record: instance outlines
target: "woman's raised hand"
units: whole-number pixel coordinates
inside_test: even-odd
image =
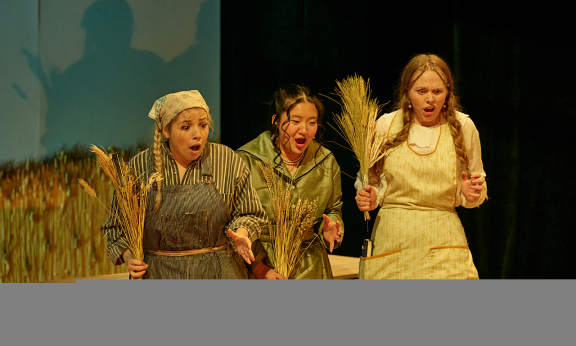
[[[245,261],[249,264],[255,259],[252,251],[251,250],[251,241],[248,237],[248,231],[243,228],[238,228],[236,232],[229,229],[228,228],[228,232],[234,242],[235,247],[237,252],[242,256]]]
[[[481,177],[480,173],[476,173],[472,174],[470,179],[467,179],[467,176],[465,172],[462,172],[462,180],[461,185],[462,193],[468,202],[474,203],[478,200],[484,187],[483,184],[485,182],[485,178]]]
[[[368,185],[364,190],[358,190],[355,198],[358,207],[360,211],[370,211],[376,208],[376,192],[372,186]]]
[[[330,245],[329,251],[332,253],[336,242],[341,242],[343,231],[339,229],[341,225],[340,221],[334,222],[327,216],[323,214],[324,223],[323,228],[323,234],[325,241],[329,243]]]

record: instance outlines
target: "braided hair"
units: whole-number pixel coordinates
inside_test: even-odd
[[[154,167],[156,172],[163,174],[162,144],[163,142],[163,131],[162,126],[163,118],[160,114],[157,120],[156,119],[156,124],[154,137],[154,141],[152,151],[154,158]],[[160,208],[161,204],[161,196],[162,178],[156,182],[158,191],[156,195],[154,208],[152,212],[156,212]],[[211,114],[204,109],[198,107],[194,107],[190,109],[201,109],[207,114],[207,118],[209,126],[209,128],[213,131],[215,127]],[[170,122],[164,127],[169,131],[174,123],[180,116],[180,114],[187,110],[184,110],[170,120]]]

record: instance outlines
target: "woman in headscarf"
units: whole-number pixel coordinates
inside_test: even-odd
[[[247,275],[244,262],[249,264],[255,259],[251,250],[251,242],[259,238],[261,225],[267,222],[266,215],[252,186],[250,172],[238,155],[226,146],[208,142],[209,130],[213,125],[208,106],[197,90],[169,94],[156,101],[149,115],[156,123],[155,139],[152,147],[136,155],[128,164],[146,179],[155,172],[161,172],[164,179],[150,191],[144,231],[144,260],[140,261],[133,258],[126,244],[123,231],[113,217],[109,216],[102,229],[108,238],[107,254],[110,260],[117,265],[125,261],[132,279],[245,279]],[[111,208],[112,213],[119,207],[114,197]]]
[[[486,198],[486,181],[481,156],[479,133],[469,116],[460,112],[461,108],[455,93],[454,82],[447,64],[439,57],[433,54],[422,54],[412,58],[403,70],[397,94],[396,110],[379,118],[376,124],[377,131],[388,137],[384,147],[387,155],[370,170],[369,185],[363,190],[360,178],[356,182],[357,193],[356,202],[361,211],[373,210],[377,205],[381,206],[372,234],[373,252],[361,260],[359,277],[366,279],[478,279],[478,274],[473,262],[464,230],[454,207],[460,206],[471,208],[479,206]]]
[[[252,181],[268,217],[274,219],[273,203],[265,180],[258,167],[259,162],[272,162],[278,175],[291,186],[294,196],[290,207],[295,209],[298,199],[318,200],[314,226],[306,231],[302,249],[307,249],[293,278],[298,279],[332,279],[333,276],[326,249],[330,251],[339,246],[343,236],[340,168],[331,152],[320,143],[323,131],[322,120],[324,108],[320,100],[306,87],[294,85],[279,90],[274,95],[270,104],[269,113],[270,130],[262,133],[258,137],[237,150],[238,155],[245,161],[252,174]],[[278,274],[270,269],[275,267],[275,260],[272,255],[269,226],[264,226],[259,240],[252,244],[256,260],[251,265],[252,272],[259,278],[279,278]]]

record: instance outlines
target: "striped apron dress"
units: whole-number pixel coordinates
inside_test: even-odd
[[[161,192],[162,202],[160,209],[156,212],[152,212],[157,191],[151,188],[149,195],[149,202],[145,222],[144,239],[145,263],[150,265],[142,279],[247,279],[247,271],[242,257],[232,250],[232,241],[227,231],[227,226],[231,220],[230,213],[212,180],[211,156],[209,154],[202,162],[202,181],[192,185],[172,185],[163,187]],[[149,175],[155,171],[150,159],[148,167]]]
[[[372,234],[374,245],[372,256],[361,258],[359,277],[363,279],[478,279],[478,274],[474,265],[462,224],[455,210],[455,202],[459,176],[456,152],[448,123],[443,120],[440,126],[440,135],[435,149],[432,153],[421,155],[412,150],[406,141],[388,153],[384,165],[384,173],[388,183],[374,227]],[[389,139],[400,131],[403,125],[402,116],[396,116],[392,122],[389,132]]]

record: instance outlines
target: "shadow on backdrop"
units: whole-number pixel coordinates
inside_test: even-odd
[[[197,20],[196,43],[192,45],[181,54],[170,61],[167,67],[168,71],[170,92],[174,92],[193,89],[199,90],[209,106],[216,126],[215,132],[211,133],[210,140],[220,142],[220,35],[219,30],[214,30],[214,26],[219,27],[220,9],[220,1],[208,0],[201,4]]]
[[[85,46],[81,60],[71,65],[61,73],[51,73],[47,75],[40,69],[35,69],[34,58],[26,52],[31,66],[40,80],[45,90],[47,102],[47,111],[45,121],[45,132],[40,141],[45,148],[48,156],[64,147],[72,147],[76,144],[127,147],[141,142],[150,143],[150,133],[153,123],[146,121],[146,116],[154,100],[158,98],[164,88],[162,76],[165,66],[160,57],[151,52],[136,50],[130,47],[134,21],[132,11],[126,1],[103,0],[95,2],[85,11],[82,21],[82,27],[86,32]]]
[[[24,49],[30,67],[37,76],[45,90],[47,105],[45,120],[45,129],[40,142],[45,148],[48,157],[63,148],[71,148],[79,144],[85,146],[92,144],[106,147],[112,145],[121,149],[136,145],[140,147],[150,145],[153,137],[153,122],[146,117],[154,101],[167,93],[193,89],[199,89],[208,103],[215,118],[216,132],[211,136],[211,140],[219,140],[220,133],[219,35],[220,2],[215,0],[206,1],[201,5],[198,17],[197,42],[193,44],[183,53],[166,64],[155,53],[131,48],[134,18],[131,8],[125,0],[100,0],[95,2],[85,11],[81,25],[86,33],[85,46],[81,60],[71,65],[62,73],[52,72],[47,75],[41,68],[40,59]],[[157,26],[162,23],[150,23]]]

